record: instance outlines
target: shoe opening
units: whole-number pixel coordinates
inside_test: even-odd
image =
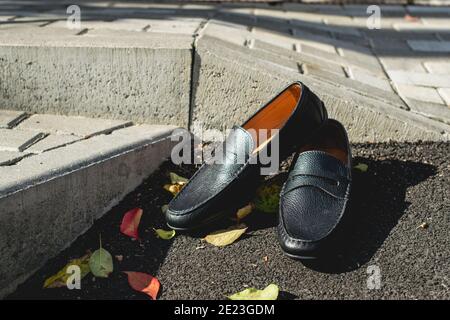
[[[253,153],[255,153],[262,149],[272,138],[272,134],[271,129],[279,129],[283,127],[297,106],[302,94],[302,88],[300,84],[294,83],[288,87],[270,102],[243,125],[243,128],[251,133],[256,146]],[[260,130],[267,130],[265,134],[260,134]]]
[[[312,139],[309,143],[300,149],[300,153],[306,151],[317,150],[325,152],[330,155],[336,158],[346,165],[350,164],[349,163],[349,156],[348,151],[347,140],[345,132],[341,125],[337,122],[333,120],[328,120],[327,122],[321,129]]]

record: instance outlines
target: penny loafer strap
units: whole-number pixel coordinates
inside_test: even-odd
[[[340,161],[327,153],[320,151],[308,151],[299,155],[293,169],[292,169],[290,173],[284,189],[284,194],[301,187],[310,186],[318,188],[336,198],[345,199],[347,196],[347,191],[350,180],[349,168],[348,168]]]

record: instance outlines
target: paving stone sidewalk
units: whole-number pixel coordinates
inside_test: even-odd
[[[177,34],[189,36],[195,48],[195,40],[208,35],[234,45],[250,48],[256,57],[266,56],[266,64],[276,64],[304,75],[330,83],[338,83],[350,90],[382,100],[401,108],[450,125],[450,7],[403,5],[380,5],[381,12],[380,29],[373,29],[367,11],[367,5],[318,5],[291,3],[268,4],[264,3],[233,3],[211,4],[160,3],[156,4],[115,1],[70,1],[81,7],[81,27],[73,30],[66,28],[67,4],[55,1],[38,2],[10,1],[1,0],[0,5],[0,37],[16,37],[26,39],[25,35],[29,33],[45,34],[47,38],[64,40],[67,35],[78,35],[82,38],[88,38],[109,30],[113,34],[124,31],[136,33],[136,39],[145,33],[164,34]]]
[[[100,134],[110,133],[113,131],[133,124],[129,121],[93,119],[82,117],[74,117],[51,115],[28,115],[23,112],[18,112],[7,110],[0,110],[0,166],[7,166],[11,165],[25,157],[29,157],[50,150],[63,147],[69,144]]]

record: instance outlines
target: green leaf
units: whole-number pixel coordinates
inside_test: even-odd
[[[240,224],[223,230],[219,230],[212,233],[208,235],[204,238],[205,241],[215,246],[225,246],[234,243],[240,236],[246,232],[247,228],[246,224]]]
[[[354,166],[354,168],[362,172],[366,172],[368,169],[368,165],[363,163],[358,163],[358,164]]]
[[[179,184],[183,185],[187,183],[188,181],[188,179],[180,176],[175,173],[171,172],[169,174],[170,176],[171,184]]]
[[[256,209],[263,212],[268,213],[277,213],[279,208],[281,185],[274,183],[270,184],[265,184],[258,188],[254,202]]]
[[[76,265],[80,268],[81,272],[80,278],[83,279],[90,271],[89,263],[90,253],[80,258],[72,260],[68,263],[59,271],[54,275],[46,279],[43,288],[55,288],[64,287],[67,285],[67,281],[70,275],[67,273],[67,269],[69,266]]]
[[[279,288],[278,286],[274,284],[269,284],[265,289],[261,290],[260,290],[253,288],[248,288],[242,291],[232,295],[228,297],[230,300],[276,300],[278,296],[279,292]]]
[[[157,229],[153,229],[158,237],[165,240],[168,240],[172,239],[175,235],[176,234],[175,230],[169,230]]]
[[[91,257],[89,261],[89,266],[91,271],[95,277],[106,278],[113,272],[113,262],[111,254],[107,250],[100,248],[94,252]]]

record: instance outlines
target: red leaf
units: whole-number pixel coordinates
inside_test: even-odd
[[[143,210],[139,208],[135,208],[127,212],[124,216],[120,227],[120,231],[124,234],[136,239],[139,239],[138,231],[138,227],[143,213]]]
[[[408,15],[410,14],[405,14],[404,19],[409,22],[415,22],[419,21],[419,18],[414,16]]]
[[[139,272],[133,272],[127,271],[125,272],[128,276],[128,281],[130,286],[135,290],[146,294],[150,296],[154,300],[156,300],[160,287],[160,283],[158,279],[148,274]]]

